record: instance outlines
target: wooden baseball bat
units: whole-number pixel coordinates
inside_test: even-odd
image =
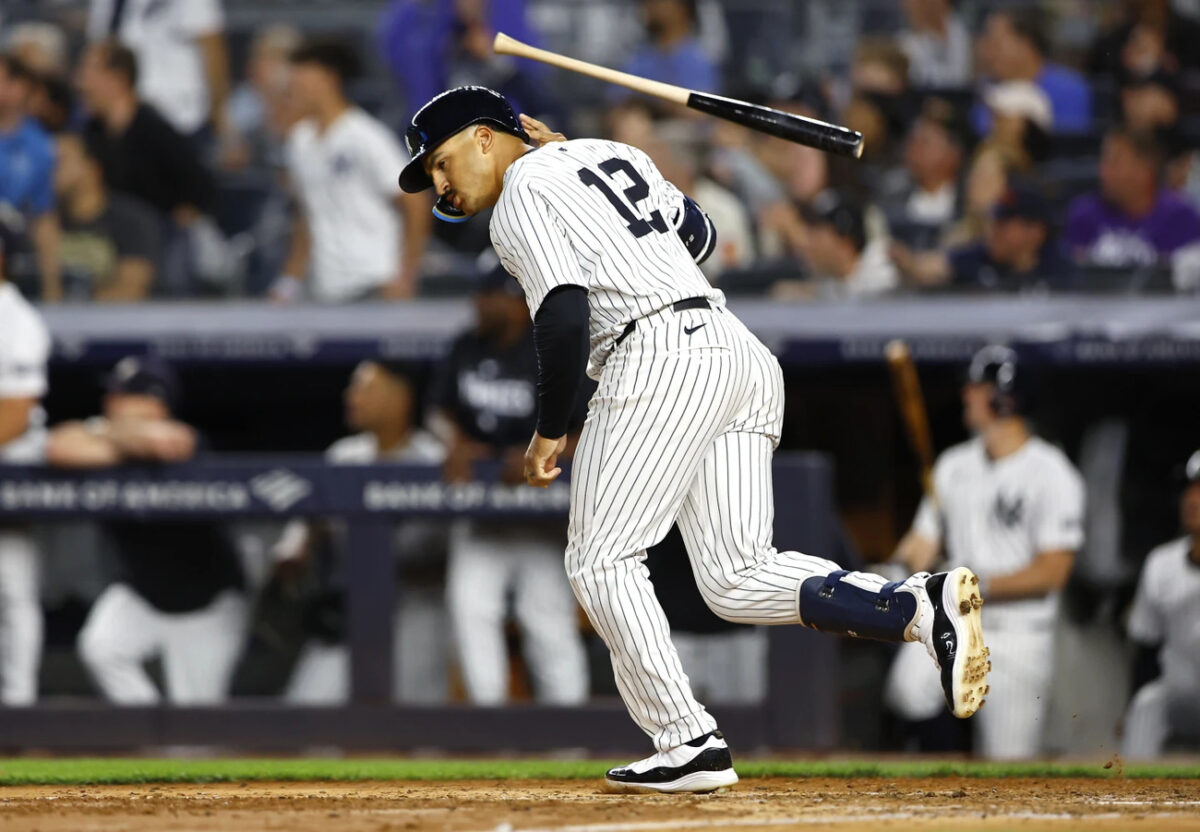
[[[936,500],[933,485],[933,449],[928,418],[924,400],[911,352],[904,341],[897,339],[889,342],[885,348],[885,355],[888,363],[897,404],[908,434],[909,441],[920,462],[922,484],[926,494]]]
[[[623,86],[643,94],[659,98],[787,140],[835,154],[855,158],[861,157],[864,147],[862,134],[848,128],[742,101],[693,90],[636,76],[531,46],[498,32],[493,43],[494,52],[535,60],[601,80]]]

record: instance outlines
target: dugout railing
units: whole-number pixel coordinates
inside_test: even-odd
[[[345,529],[346,636],[351,659],[351,702],[343,707],[298,707],[271,699],[234,699],[217,707],[120,707],[74,700],[0,709],[0,748],[11,750],[126,750],[174,746],[214,746],[226,749],[296,751],[322,746],[359,750],[529,751],[559,747],[614,751],[640,748],[645,743],[617,699],[600,699],[575,709],[522,704],[491,709],[460,705],[414,707],[393,705],[392,617],[397,585],[390,536],[395,523],[407,516],[508,518],[515,522],[538,516],[566,516],[569,496],[565,481],[544,490],[486,481],[459,485],[442,484],[438,468],[400,465],[330,466],[315,458],[219,458],[178,466],[132,466],[85,472],[29,467],[0,467],[0,524],[80,519],[241,519],[300,516],[341,518]],[[769,627],[767,696],[759,705],[713,708],[724,729],[743,747],[826,749],[838,744],[838,641],[799,627]],[[824,455],[791,452],[775,457],[776,544],[821,554],[831,552],[834,533],[831,463]]]

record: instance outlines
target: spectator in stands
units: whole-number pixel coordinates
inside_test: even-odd
[[[52,135],[68,130],[76,116],[75,107],[70,84],[65,78],[53,75],[39,75],[35,82],[29,106],[30,114],[35,118],[45,131]]]
[[[881,195],[882,207],[891,223],[921,227],[933,232],[925,235],[930,246],[934,246],[960,214],[959,190],[965,155],[965,125],[961,125],[952,105],[943,99],[927,99],[909,133],[904,156],[906,175],[899,187]]]
[[[1028,166],[1043,160],[1048,154],[1049,135],[1053,128],[1053,112],[1049,98],[1038,85],[1024,81],[1010,81],[994,85],[984,92],[983,98],[991,116],[991,125],[983,143],[1002,147],[1012,156],[1028,159]]]
[[[1200,41],[1200,26],[1195,19],[1180,12],[1172,6],[1171,0],[1124,0],[1124,19],[1116,28],[1100,37],[1093,46],[1087,64],[1088,74],[1117,76],[1125,72],[1138,75],[1150,75],[1159,70],[1172,71],[1200,68],[1200,52],[1195,47]]]
[[[358,57],[348,45],[334,40],[314,40],[300,47],[292,56],[294,96],[302,117],[288,137],[287,156],[290,179],[301,209],[294,223],[291,249],[282,276],[271,289],[274,299],[285,301],[299,297],[311,268],[310,296],[321,302],[342,302],[374,298],[405,299],[417,293],[421,260],[429,238],[432,215],[426,195],[402,194],[396,179],[407,158],[391,130],[347,99],[346,83],[360,72]]]
[[[112,191],[128,194],[146,202],[158,212],[164,224],[164,259],[160,287],[167,295],[185,295],[194,292],[193,279],[212,270],[211,259],[218,256],[222,242],[208,214],[215,204],[215,182],[203,165],[196,147],[179,133],[151,105],[140,100],[136,91],[140,71],[134,52],[112,40],[91,44],[81,59],[77,81],[89,118],[84,129],[84,139],[101,165],[106,184]]]
[[[45,415],[40,403],[48,388],[46,366],[51,346],[49,334],[40,316],[6,278],[5,255],[15,241],[15,226],[22,222],[12,209],[0,204],[0,464],[36,464],[42,462],[46,440]],[[42,649],[43,619],[39,595],[40,573],[38,551],[28,529],[19,524],[0,524],[0,706],[24,706],[34,704],[38,689],[38,671]]]
[[[384,16],[380,30],[381,48],[384,60],[403,92],[408,116],[424,103],[443,90],[465,84],[484,85],[501,92],[519,112],[546,114],[552,106],[541,82],[545,72],[539,64],[495,55],[491,47],[495,33],[502,31],[523,42],[539,45],[541,38],[529,22],[524,0],[394,0]]]
[[[393,538],[400,583],[395,619],[397,701],[412,704],[439,704],[448,699],[448,655],[450,647],[446,624],[444,576],[447,540],[445,522],[412,518],[398,524]],[[345,392],[346,424],[356,432],[333,443],[325,453],[326,462],[336,465],[363,465],[381,463],[442,464],[446,450],[434,436],[415,425],[416,393],[402,367],[368,360],[356,366]],[[342,640],[310,634],[283,696],[288,702],[312,704],[342,704],[349,696],[349,655]],[[286,582],[312,562],[321,541],[330,534],[329,525],[297,519],[290,521],[273,550],[276,559],[275,570]],[[336,568],[328,563],[316,563],[320,587],[330,590]]]
[[[1154,267],[1175,268],[1177,284],[1185,278],[1178,269],[1187,266],[1200,238],[1200,214],[1188,203],[1162,186],[1163,151],[1152,135],[1118,127],[1109,131],[1103,142],[1099,171],[1100,193],[1080,196],[1070,206],[1064,232],[1065,242],[1074,260],[1081,265],[1121,268]]]
[[[754,233],[747,210],[734,194],[707,176],[702,169],[702,147],[697,145],[694,133],[687,131],[687,124],[677,123],[659,128],[657,140],[640,147],[649,154],[665,177],[682,191],[701,204],[716,228],[720,229],[716,249],[700,268],[711,281],[715,281],[727,270],[750,267],[756,256]]]
[[[912,252],[898,243],[891,248],[892,258],[908,281],[923,287],[947,285],[957,289],[979,289],[993,291],[1018,291],[1064,285],[1069,275],[1069,265],[1058,255],[1058,247],[1052,236],[1048,203],[1034,190],[1024,185],[1009,188],[992,210],[992,218],[981,241],[949,249],[945,252]]]
[[[65,294],[68,298],[120,302],[142,300],[148,296],[161,255],[161,226],[152,208],[129,195],[109,192],[100,163],[80,135],[62,133],[57,140],[58,163],[55,175],[55,187],[59,200],[59,215],[62,232],[61,244]]]
[[[899,164],[897,143],[906,133],[912,118],[909,82],[910,60],[892,38],[864,37],[857,42],[851,67],[852,97],[841,120],[864,134],[864,158],[867,162],[885,167]]]
[[[979,44],[979,58],[982,70],[989,82],[1025,81],[1037,84],[1048,96],[1053,113],[1052,122],[1056,132],[1086,131],[1092,124],[1091,91],[1086,80],[1076,72],[1048,60],[1050,46],[1048,22],[1036,9],[997,9],[988,14]],[[972,124],[979,135],[986,135],[990,129],[990,113],[982,102],[972,110]]]
[[[1200,207],[1200,153],[1196,150],[1192,137],[1186,134],[1181,123],[1181,95],[1179,74],[1160,70],[1148,76],[1127,76],[1122,78],[1119,101],[1122,123],[1131,130],[1152,133],[1158,137],[1168,157],[1165,180],[1168,188],[1181,194],[1195,206]]]
[[[696,34],[698,21],[697,0],[640,0],[640,7],[646,38],[624,67],[625,71],[636,75],[701,91],[714,92],[719,89],[719,78],[716,65],[705,52]],[[630,97],[633,93],[615,85],[610,91],[610,98],[615,101]]]
[[[973,53],[971,35],[954,7],[954,0],[906,0],[903,4],[909,27],[899,35],[899,43],[909,60],[909,79],[914,86],[924,88],[961,88],[971,85],[973,73]]]
[[[54,163],[53,146],[50,138],[31,116],[29,109],[35,82],[34,75],[19,59],[6,55],[0,55],[0,204],[7,204],[21,213],[29,227],[36,251],[42,299],[47,302],[55,302],[61,299],[61,275],[58,251],[60,229],[54,209],[53,171]]]
[[[68,70],[68,45],[66,35],[58,25],[45,21],[24,21],[7,28],[5,40],[5,50],[19,60],[36,75],[64,77]]]
[[[1200,620],[1200,452],[1194,453],[1186,464],[1179,512],[1183,535],[1152,550],[1146,559],[1126,629],[1138,651],[1132,680],[1134,695],[1125,718],[1122,753],[1131,760],[1161,757],[1173,735],[1183,731],[1200,737]]]
[[[226,120],[238,140],[225,146],[222,161],[228,167],[243,167],[247,165],[269,169],[281,169],[285,166],[284,149],[287,134],[295,122],[294,109],[290,97],[291,55],[303,40],[300,31],[289,24],[273,24],[256,33],[246,68],[246,79],[237,86],[230,98]]]
[[[195,141],[206,157],[214,127],[220,139],[232,135],[224,118],[230,86],[230,71],[221,0],[91,0],[87,34],[93,42],[113,38],[132,49],[142,70],[137,78],[139,96],[161,113],[177,132]]]
[[[499,705],[509,698],[509,664],[503,631],[511,598],[514,617],[522,630],[524,654],[539,702],[568,706],[582,702],[588,694],[588,670],[577,618],[578,607],[562,566],[565,524],[554,519],[544,522],[473,519],[457,522],[452,531],[447,580],[447,601],[461,673],[472,704]],[[519,285],[499,265],[483,277],[475,301],[476,325],[456,340],[435,382],[432,423],[447,445],[444,479],[455,484],[476,480],[475,462],[494,461],[501,465],[500,480],[511,485],[524,483],[524,452],[537,415],[537,356],[528,309]],[[582,422],[582,401],[570,434],[575,437]]]
[[[985,142],[976,149],[965,179],[962,216],[942,241],[943,247],[950,247],[962,245],[980,240],[991,218],[993,208],[1006,192],[1013,177],[1028,173],[1032,167],[1027,156],[1014,154],[1011,149]]]
[[[215,704],[225,698],[231,674],[242,645],[247,617],[241,563],[230,537],[213,521],[125,521],[106,522],[102,529],[119,563],[120,575],[96,600],[79,635],[78,648],[82,659],[104,697],[119,705],[157,704],[163,696],[143,666],[150,659],[161,658],[168,701],[183,705]],[[171,366],[153,357],[126,357],[115,366],[107,382],[102,417],[57,425],[48,436],[47,459],[54,466],[84,469],[101,468],[129,462],[181,463],[194,458],[202,444],[193,428],[175,418],[181,388]]]
[[[84,135],[103,168],[106,182],[113,190],[130,194],[150,204],[161,214],[185,226],[210,207],[214,196],[214,183],[195,150],[163,117],[154,106],[140,99],[136,90],[141,71],[134,52],[114,41],[105,41],[88,46],[79,67],[78,86],[89,116]]]
[[[861,298],[882,294],[896,287],[899,282],[898,270],[891,261],[885,239],[868,240],[864,207],[830,190],[817,197],[807,214],[810,231],[807,254],[815,279],[808,281],[783,280],[776,283],[771,295],[782,300]]]

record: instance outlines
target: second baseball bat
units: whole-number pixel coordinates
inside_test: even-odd
[[[925,493],[936,499],[933,486],[933,450],[928,419],[924,399],[910,350],[904,341],[897,339],[888,343],[884,351],[891,373],[897,404],[909,436],[910,443],[920,463],[922,484]]]
[[[861,133],[848,128],[750,103],[647,79],[531,46],[501,33],[497,33],[493,46],[494,52],[532,59],[670,101],[780,138],[835,154],[855,158],[861,157],[864,145]]]

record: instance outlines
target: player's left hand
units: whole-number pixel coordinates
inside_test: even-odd
[[[540,147],[546,144],[554,142],[563,142],[567,140],[564,134],[552,131],[549,127],[542,122],[532,117],[522,113],[519,118],[522,127],[529,136],[531,144],[536,147]]]
[[[546,487],[562,473],[562,468],[557,466],[558,456],[564,452],[567,444],[565,435],[556,439],[549,439],[535,433],[525,454],[525,477],[528,484],[537,487]]]

